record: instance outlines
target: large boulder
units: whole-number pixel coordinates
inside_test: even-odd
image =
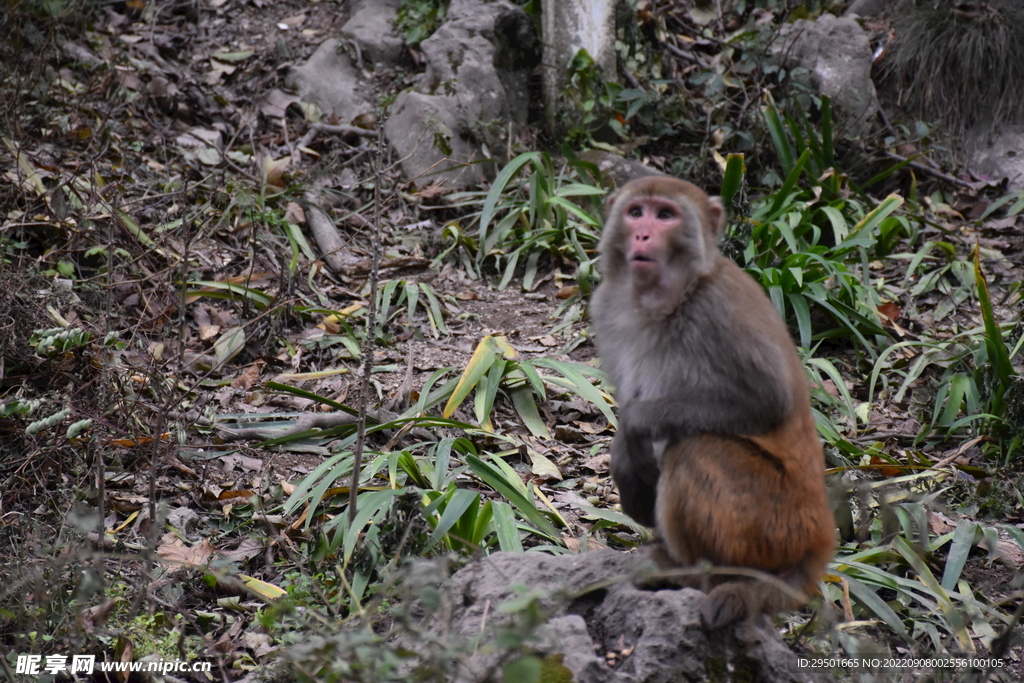
[[[869,133],[879,108],[876,92],[871,76],[872,54],[868,37],[853,17],[839,17],[826,13],[814,21],[799,20],[783,27],[771,49],[771,55],[774,61],[792,72],[793,76],[818,93],[830,97],[838,123],[851,135],[857,136]]]
[[[353,41],[359,48],[362,60],[370,66],[377,65],[392,67],[401,65],[405,60],[405,43],[396,26],[397,13],[402,0],[363,0],[355,5],[349,20],[341,30],[342,38]]]
[[[539,45],[528,17],[521,8],[507,1],[452,0],[447,13],[449,19],[420,46],[427,67],[416,92],[403,93],[396,100],[385,126],[385,135],[401,160],[405,175],[422,185],[442,180],[450,187],[464,187],[476,184],[494,173],[494,166],[477,164],[484,159],[502,160],[510,138],[526,120],[529,100],[527,82],[530,71],[538,61]]]
[[[316,104],[325,118],[348,124],[359,115],[374,112],[376,107],[360,94],[362,77],[345,52],[339,50],[340,42],[336,39],[329,39],[320,45],[306,63],[291,70],[286,79],[287,85],[298,93],[302,100]]]
[[[700,608],[705,594],[693,589],[640,590],[629,580],[639,566],[637,556],[608,550],[551,557],[537,553],[496,553],[470,564],[455,574],[442,591],[447,608],[434,613],[434,632],[453,630],[455,638],[471,639],[492,634],[514,622],[518,613],[508,606],[523,603],[524,594],[539,596],[541,612],[548,616],[539,630],[534,648],[561,661],[576,683],[667,683],[677,681],[759,681],[763,683],[792,683],[819,680],[814,674],[799,671],[796,658],[765,619],[709,633],[701,625]],[[478,652],[466,666],[477,673],[498,669],[499,653]]]

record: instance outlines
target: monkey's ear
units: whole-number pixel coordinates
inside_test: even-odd
[[[708,209],[711,220],[711,227],[714,231],[714,236],[717,240],[723,236],[726,223],[726,212],[722,197],[708,197]]]
[[[609,217],[609,213],[612,206],[622,191],[622,187],[620,186],[607,194],[603,202],[603,210],[606,221]]]

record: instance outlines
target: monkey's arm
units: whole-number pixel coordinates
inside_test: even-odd
[[[698,381],[681,384],[667,393],[659,396],[625,402],[620,409],[620,423],[630,436],[672,440],[693,434],[748,435],[761,435],[770,432],[781,425],[791,411],[793,398],[791,388],[792,382],[776,367],[747,368],[738,376],[702,376]]]
[[[611,474],[619,490],[622,508],[630,517],[647,526],[655,526],[655,506],[657,485],[660,474],[658,456],[654,453],[650,440],[640,439],[627,440],[625,431],[614,439],[611,446]]]

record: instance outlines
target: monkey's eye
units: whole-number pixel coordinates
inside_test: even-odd
[[[676,216],[676,212],[669,208],[660,208],[657,213],[658,220],[665,221],[673,220]]]
[[[627,211],[627,215],[632,218],[641,218],[643,215],[643,211],[642,207],[638,206],[632,206]]]

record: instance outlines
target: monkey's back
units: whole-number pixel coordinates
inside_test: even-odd
[[[800,589],[811,591],[824,570],[834,547],[834,526],[824,484],[822,468],[816,466],[811,457],[799,458],[807,464],[807,470],[788,470],[751,440],[701,435],[679,440],[667,449],[658,486],[656,514],[667,550],[679,565],[691,565],[704,560],[720,566],[750,567],[782,575],[797,569],[808,578]]]
[[[729,435],[703,434],[685,437],[669,445],[661,461],[656,514],[668,551],[682,565],[708,560],[716,565],[750,567],[784,576],[798,573],[801,590],[812,592],[834,550],[834,523],[824,478],[824,458],[810,406],[810,394],[806,376],[789,333],[759,284],[724,256],[721,274],[694,304],[700,307],[676,323],[716,314],[711,332],[719,358],[732,356],[741,366],[750,360],[739,356],[752,356],[755,363],[777,362],[790,383],[790,409],[783,423],[767,434]]]

